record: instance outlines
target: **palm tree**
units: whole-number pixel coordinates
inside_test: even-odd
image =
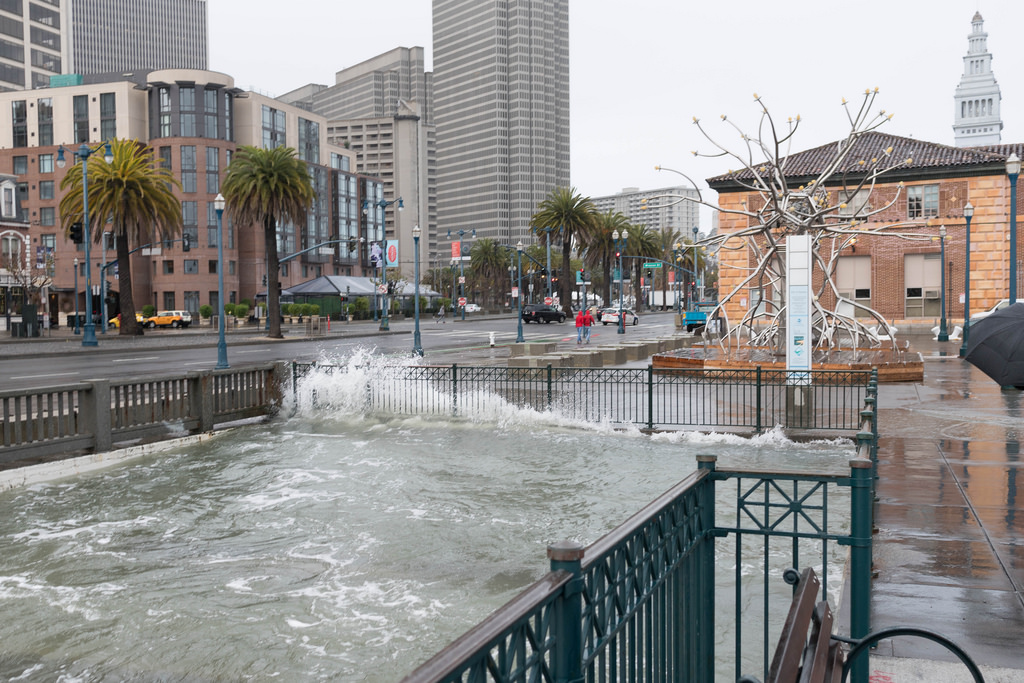
[[[620,233],[632,229],[628,218],[619,212],[611,210],[605,213],[598,214],[587,252],[587,262],[591,268],[600,267],[603,277],[602,294],[606,307],[611,300],[611,274],[612,268],[618,265],[614,260],[615,246],[612,234],[616,230]]]
[[[629,233],[627,250],[630,256],[634,257],[632,261],[634,265],[636,276],[634,280],[634,292],[637,309],[643,297],[640,281],[642,270],[643,259],[651,257],[657,258],[661,256],[660,234],[656,232],[645,224],[640,224],[629,229]]]
[[[263,224],[267,264],[267,298],[270,338],[281,338],[279,295],[279,267],[277,245],[277,225],[281,220],[302,226],[315,195],[306,163],[297,157],[294,149],[286,147],[267,149],[245,146],[239,148],[227,170],[222,189],[228,209],[236,224]]]
[[[548,239],[553,239],[554,234],[558,234],[562,243],[562,263],[568,265],[574,240],[580,249],[588,243],[595,223],[596,210],[591,200],[578,194],[574,188],[559,187],[552,190],[538,207],[539,211],[531,217],[532,231],[539,235],[547,228],[558,228],[547,233]],[[563,272],[559,284],[559,294],[562,307],[567,316],[571,314],[571,288],[575,285],[568,272]]]
[[[492,304],[496,304],[498,300],[497,292],[503,290],[508,263],[508,254],[498,243],[491,239],[484,238],[476,241],[471,248],[471,256],[472,268],[477,286],[487,292]]]
[[[180,233],[183,220],[181,205],[171,188],[180,185],[169,169],[155,166],[153,151],[136,140],[112,139],[110,143],[113,160],[108,165],[98,153],[87,158],[89,222],[91,226],[102,226],[109,220],[116,235],[120,318],[119,335],[143,335],[143,329],[136,321],[129,253],[133,246],[138,246]],[[63,227],[67,231],[73,223],[82,219],[83,180],[80,160],[70,169],[61,182],[61,190],[67,190],[60,203]],[[99,242],[103,233],[103,229],[90,231],[93,242]]]

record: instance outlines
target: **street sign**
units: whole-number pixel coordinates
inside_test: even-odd
[[[465,284],[466,280],[464,276],[460,276],[458,279],[458,283],[461,284]]]
[[[387,285],[383,284],[379,285],[378,285],[377,289],[378,293],[382,294],[386,294],[387,292]]]
[[[547,305],[552,305],[553,303],[553,298],[551,297],[545,297],[543,302]]]
[[[511,297],[516,300],[519,296],[519,288],[514,286],[511,289]]]
[[[661,268],[663,263],[659,262],[650,262],[648,263],[644,263],[642,267],[645,268]]]
[[[458,300],[458,305],[462,307],[466,305],[467,301],[466,297],[459,297]]]

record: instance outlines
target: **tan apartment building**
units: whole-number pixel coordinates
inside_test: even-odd
[[[380,180],[354,173],[354,152],[326,143],[326,119],[301,109],[254,93],[239,90],[229,75],[203,70],[162,70],[110,80],[78,79],[75,85],[0,93],[0,173],[14,179],[16,220],[3,222],[1,241],[34,263],[36,253],[49,254],[42,268],[51,270],[46,307],[53,324],[75,310],[75,265],[78,261],[78,310],[84,310],[85,284],[84,248],[65,236],[59,211],[61,179],[75,166],[74,154],[83,142],[94,149],[112,137],[136,139],[151,146],[158,162],[172,170],[182,187],[174,191],[181,201],[184,231],[172,241],[137,246],[132,263],[134,299],[138,308],[150,303],[159,309],[185,309],[195,312],[205,303],[217,310],[217,225],[214,201],[237,146],[291,146],[308,165],[317,196],[305,225],[279,225],[278,250],[283,258],[329,241],[346,241],[314,249],[282,264],[281,283],[286,288],[322,275],[362,275],[371,273],[370,247],[385,237],[379,215],[361,212],[362,200],[378,201],[383,192]],[[261,226],[235,226],[225,211],[223,228],[225,298],[230,302],[255,301],[265,293],[265,259]],[[94,310],[99,310],[101,269],[117,260],[112,240],[105,250],[94,242],[90,250]],[[0,267],[0,313],[17,312],[27,295],[10,274]],[[106,271],[112,313],[116,312],[117,273],[110,267]],[[67,164],[61,169],[56,162],[63,147]],[[187,252],[181,240],[187,236],[191,245]]]
[[[1017,206],[1010,207],[1011,187],[1005,164],[1010,154],[1024,155],[1024,143],[962,148],[874,132],[860,137],[845,167],[833,175],[824,188],[834,204],[845,203],[849,212],[885,208],[857,228],[867,231],[887,225],[902,224],[898,231],[926,236],[921,240],[907,240],[894,236],[866,235],[845,247],[838,259],[834,278],[840,294],[873,309],[898,326],[900,321],[935,322],[940,318],[944,267],[946,312],[951,325],[963,319],[965,298],[966,226],[964,207],[970,201],[974,211],[970,227],[970,312],[983,311],[1009,295],[1010,215],[1015,212],[1020,228],[1023,203],[1018,192]],[[709,186],[719,193],[720,234],[730,234],[754,224],[749,218],[728,211],[756,210],[766,200],[743,185],[754,177],[750,171],[740,171],[708,179]],[[786,163],[786,183],[792,189],[814,181],[836,154],[837,142],[790,155]],[[759,257],[753,248],[721,249],[719,294],[723,297],[740,286]],[[880,156],[890,146],[892,159],[912,160],[886,173],[870,193],[865,190],[855,196],[848,191],[860,181],[858,161]],[[737,320],[753,301],[779,299],[770,287],[751,286],[740,292],[726,308],[729,318]],[[826,308],[834,309],[834,295],[822,287],[823,273],[815,272],[813,283]],[[945,263],[941,260],[940,226],[945,226]],[[1018,274],[1020,269],[1022,238],[1017,228]],[[1018,275],[1017,296],[1021,298],[1022,288]],[[784,226],[772,231],[781,235]],[[740,245],[736,240],[725,247]]]

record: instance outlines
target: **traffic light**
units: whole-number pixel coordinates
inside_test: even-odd
[[[615,252],[615,257],[616,259],[620,258],[621,254],[620,250]]]
[[[653,273],[652,269],[647,269],[646,272],[646,276],[649,280],[654,278],[653,277]]]
[[[267,285],[267,276],[265,273],[262,277],[262,286],[266,287]]]
[[[70,225],[69,234],[73,243],[80,244],[83,242],[83,226],[81,222],[76,222]]]
[[[191,247],[190,242],[190,237],[187,233],[183,237],[183,252],[189,252]]]

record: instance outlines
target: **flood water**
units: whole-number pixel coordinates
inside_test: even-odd
[[[360,414],[340,400],[328,408],[303,405],[271,424],[240,427],[206,442],[76,477],[0,494],[0,678],[23,681],[192,681],[281,680],[396,681],[547,571],[546,545],[569,538],[589,545],[695,469],[696,453],[717,454],[723,467],[841,469],[853,454],[852,444],[795,444],[774,433],[750,441],[733,436],[679,433],[650,436],[593,425],[570,424],[554,415],[497,408],[489,415],[455,421]],[[319,392],[345,396],[344,379],[319,377]]]

